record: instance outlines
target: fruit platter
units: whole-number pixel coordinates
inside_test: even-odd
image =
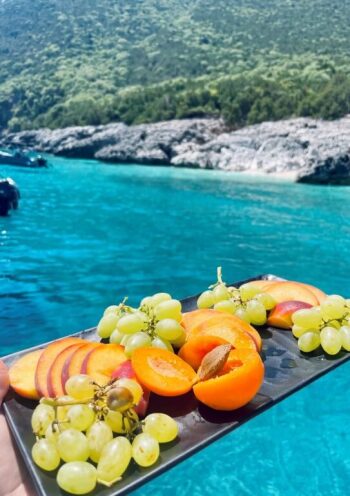
[[[305,283],[284,280],[270,274],[227,285],[218,267],[217,281],[201,294],[179,301],[167,293],[159,293],[144,298],[137,308],[130,307],[125,299],[106,308],[96,327],[4,358],[9,370],[11,388],[3,406],[7,420],[39,494],[52,496],[66,494],[116,495],[127,494],[134,489],[240,425],[350,358],[350,300],[338,295],[327,295],[320,289]]]

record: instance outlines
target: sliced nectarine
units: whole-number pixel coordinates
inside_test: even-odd
[[[297,301],[287,301],[278,303],[270,313],[266,324],[276,327],[284,329],[289,329],[293,326],[292,320],[292,316],[294,312],[298,310],[313,307],[308,303]]]
[[[84,345],[76,350],[72,356],[66,359],[65,363],[62,370],[62,383],[65,384],[69,377],[82,373],[82,366],[84,361],[89,353],[98,346],[101,344],[97,342],[86,342],[86,340]]]
[[[198,335],[208,335],[220,337],[230,343],[235,348],[247,348],[257,350],[257,345],[251,334],[251,326],[234,315],[220,313],[220,315],[216,315],[194,327],[188,335],[188,340]]]
[[[218,346],[222,344],[226,344],[228,342],[221,337],[208,335],[198,335],[189,339],[179,350],[178,355],[181,358],[190,365],[193,369],[197,371],[205,355]]]
[[[271,286],[267,291],[275,300],[278,304],[284,301],[293,301],[291,300],[302,301],[308,303],[313,306],[318,305],[318,301],[314,294],[310,290],[304,286],[300,284],[293,282],[286,281],[282,281]]]
[[[26,354],[23,356],[12,365],[9,370],[9,378],[11,387],[22,397],[32,399],[40,399],[35,384],[35,374],[38,362],[44,350],[40,349]]]
[[[190,332],[193,328],[199,324],[215,315],[221,314],[223,313],[213,309],[200,309],[192,311],[183,314],[181,325],[185,328],[186,332]]]
[[[116,344],[101,344],[90,352],[86,361],[83,366],[82,371],[90,377],[97,383],[100,385],[104,385],[110,381],[113,371],[124,362],[127,360],[127,356],[125,355],[123,346]]]
[[[70,358],[76,350],[85,345],[81,343],[77,344],[74,344],[68,347],[61,351],[53,362],[49,370],[47,377],[47,384],[48,392],[50,397],[54,397],[63,396],[65,393],[64,384],[62,380],[62,371],[66,360]]]
[[[250,281],[249,284],[258,288],[261,289],[262,292],[267,291],[267,289],[278,282],[280,281],[272,280],[253,280],[255,281]]]
[[[75,344],[81,344],[85,342],[82,339],[73,337],[69,337],[54,342],[48,345],[40,357],[37,366],[35,376],[35,380],[36,388],[38,392],[39,396],[49,397],[49,393],[47,385],[47,381],[48,373],[52,364],[61,351],[62,351],[69,346]]]
[[[325,294],[323,291],[316,287],[312,285],[304,283],[298,283],[305,287],[314,294],[314,295],[318,301],[319,305],[320,304],[327,298],[326,292]]]
[[[184,394],[190,391],[197,378],[196,374],[192,367],[174,353],[163,349],[148,347],[135,350],[132,356],[132,365],[138,380],[141,384],[151,391],[162,396],[176,396]]]
[[[217,410],[233,410],[242,407],[252,400],[260,388],[262,384],[264,376],[264,365],[259,355],[256,351],[247,349],[235,349],[230,352],[228,359],[223,368],[217,376],[197,383],[193,388],[194,393],[198,400],[210,407]]]

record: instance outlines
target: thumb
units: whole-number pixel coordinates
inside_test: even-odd
[[[8,370],[6,366],[3,361],[0,360],[0,404],[1,404],[8,390],[9,386],[9,377]]]

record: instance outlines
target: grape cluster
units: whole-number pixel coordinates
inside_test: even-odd
[[[247,283],[242,285],[238,288],[231,286],[227,286],[222,279],[221,269],[219,266],[218,271],[218,279],[217,283],[211,286],[198,297],[197,304],[198,308],[213,308],[216,310],[232,314],[249,323],[260,326],[265,324],[267,320],[267,311],[272,309],[276,304],[275,300],[268,294],[262,291],[251,283]]]
[[[298,339],[298,346],[300,350],[307,353],[315,350],[320,346],[328,355],[335,355],[339,353],[342,348],[347,351],[350,351],[350,301],[338,295],[330,295],[320,305],[309,309],[302,309],[293,313],[292,318],[293,325],[292,330],[293,335]]]
[[[124,346],[126,355],[130,357],[134,351],[138,348],[150,346],[164,349],[174,352],[173,346],[179,348],[185,342],[185,332],[180,323],[182,319],[182,309],[180,301],[174,299],[167,293],[159,293],[146,297],[141,301],[139,308],[133,308],[125,304],[125,299],[120,305],[113,305],[107,308],[97,327],[97,332],[101,338],[108,338],[111,343],[120,344]]]
[[[163,413],[152,413],[141,422],[133,407],[138,404],[143,393],[141,386],[135,380],[124,378],[115,380],[102,388],[94,383],[85,375],[78,375],[70,378],[66,383],[67,396],[54,399],[44,398],[34,410],[31,421],[33,431],[37,439],[32,449],[32,459],[43,470],[52,471],[60,467],[57,473],[57,483],[60,488],[72,494],[86,494],[93,490],[97,483],[110,486],[119,480],[133,459],[140,467],[148,467],[154,464],[159,457],[160,449],[159,444],[172,441],[178,436],[178,426],[175,420]]]

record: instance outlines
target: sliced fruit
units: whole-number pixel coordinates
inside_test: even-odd
[[[182,317],[182,325],[185,329],[187,333],[192,331],[191,330],[199,324],[215,315],[222,315],[222,312],[212,309],[199,309],[190,312],[184,313]]]
[[[82,373],[86,374],[94,380],[98,385],[104,385],[111,380],[112,373],[120,365],[127,360],[127,356],[125,355],[123,346],[115,344],[101,344],[90,352],[82,367]]]
[[[250,281],[249,284],[258,288],[262,290],[260,291],[267,291],[267,289],[278,282],[280,281],[272,280],[253,280],[255,281]]]
[[[194,383],[197,379],[197,375],[190,365],[173,353],[164,349],[147,347],[149,348],[140,348],[134,351],[131,361],[138,380],[142,386],[144,386],[152,392],[162,396],[176,396],[184,394],[191,390]]]
[[[282,281],[268,288],[267,292],[274,298],[277,303],[280,303],[284,301],[293,301],[291,300],[306,302],[313,306],[318,305],[318,300],[312,292],[307,288],[299,283],[286,281]]]
[[[270,313],[266,324],[276,327],[284,329],[288,329],[292,328],[293,323],[292,318],[293,313],[298,310],[313,307],[308,303],[300,301],[285,301],[276,305],[274,309]]]
[[[257,345],[251,334],[251,326],[237,317],[232,315],[223,315],[221,312],[219,316],[214,316],[193,328],[188,335],[188,340],[199,335],[204,335],[217,336],[227,341],[235,348],[245,348],[257,350]]]
[[[308,290],[312,292],[317,299],[319,304],[321,304],[327,297],[326,293],[323,292],[323,291],[316,287],[312,285],[304,283],[298,283],[307,288]]]
[[[47,387],[50,397],[56,397],[65,395],[64,384],[62,380],[62,371],[65,364],[66,360],[70,358],[76,350],[85,345],[81,343],[69,346],[60,352],[52,364],[49,370],[47,378]]]
[[[9,372],[10,385],[21,397],[32,399],[39,399],[39,395],[36,388],[35,381],[35,374],[38,362],[44,350],[40,349],[29,353],[23,356],[10,367]]]
[[[70,376],[82,374],[82,366],[85,359],[90,352],[101,344],[97,342],[90,342],[88,343],[85,341],[83,346],[77,349],[71,357],[67,358],[63,367],[62,372],[62,381],[64,385]]]
[[[210,407],[217,410],[234,410],[243,406],[253,399],[260,388],[262,384],[264,376],[264,366],[259,354],[255,350],[241,349],[231,350],[227,361],[218,376],[196,383],[193,388],[194,393],[198,400]]]
[[[199,335],[193,337],[186,342],[181,348],[177,355],[190,365],[193,369],[197,371],[205,355],[221,344],[225,344],[228,342],[221,337],[208,335]]]
[[[44,396],[49,398],[49,393],[47,385],[47,381],[48,373],[54,361],[61,351],[62,351],[69,346],[75,344],[81,344],[85,342],[82,339],[73,337],[69,337],[54,342],[48,345],[40,357],[37,366],[35,376],[35,381],[36,387],[39,397]]]
[[[112,372],[111,378],[129,378],[138,381],[134,370],[132,366],[131,360],[127,360],[117,367],[117,369]],[[144,386],[142,386],[143,391],[143,395],[138,404],[135,408],[136,413],[141,417],[144,417],[146,413],[148,407],[150,395],[150,391]]]

